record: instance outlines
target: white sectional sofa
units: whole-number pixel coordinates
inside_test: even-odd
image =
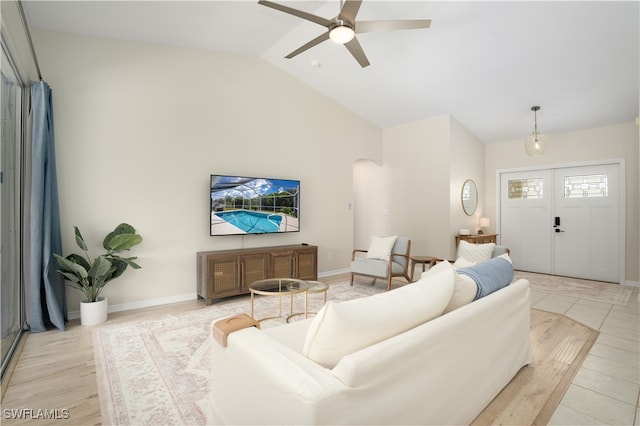
[[[298,425],[317,424],[470,424],[522,367],[533,361],[530,339],[530,289],[527,280],[518,280],[486,296],[459,307],[450,305],[461,279],[450,264],[443,262],[425,273],[419,281],[385,293],[341,303],[328,303],[315,318],[262,330],[252,327],[233,332],[228,337],[228,347],[223,347],[212,339],[212,387],[210,391],[210,422],[214,424],[294,424]]]

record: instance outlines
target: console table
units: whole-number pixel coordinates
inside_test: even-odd
[[[257,248],[213,251],[197,252],[197,295],[209,304],[216,299],[242,294],[250,293],[249,285],[256,281],[271,278],[294,278],[304,280],[317,280],[317,246],[305,245],[288,245]]]
[[[493,243],[497,243],[497,234],[485,234],[463,235],[459,235],[459,234],[455,236],[456,242],[456,247],[458,247],[460,240],[464,240],[470,243],[476,244]]]

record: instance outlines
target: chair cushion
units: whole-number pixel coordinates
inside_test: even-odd
[[[387,292],[368,297],[338,303],[330,301],[321,309],[312,321],[305,339],[303,354],[312,360],[327,368],[333,368],[343,356],[352,353],[405,331],[441,315],[449,302],[453,293],[454,281],[454,269],[446,260],[435,266],[418,281]]]
[[[388,261],[393,247],[397,239],[397,236],[382,237],[378,236],[372,236],[368,250],[366,254],[366,258],[371,259],[377,259],[384,260]]]
[[[367,275],[384,278],[388,277],[389,262],[377,259],[356,259],[350,263],[350,272],[357,274]],[[396,262],[392,262],[392,271],[395,276],[403,273],[404,267]]]
[[[398,236],[398,237],[392,249],[392,253],[402,254],[408,257],[402,256],[392,256],[393,262],[397,262],[399,264],[404,268],[407,266],[408,262],[409,249],[411,240],[409,238],[405,237]]]

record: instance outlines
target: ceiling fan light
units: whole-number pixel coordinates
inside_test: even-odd
[[[340,25],[335,27],[330,31],[329,35],[331,40],[335,42],[340,44],[344,44],[350,41],[354,38],[355,34],[354,30],[350,27],[346,25]]]

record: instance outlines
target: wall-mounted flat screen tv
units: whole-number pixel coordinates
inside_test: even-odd
[[[300,181],[259,177],[250,177],[227,175],[210,175],[210,235],[214,236],[227,235],[260,234],[298,232],[300,228]]]

